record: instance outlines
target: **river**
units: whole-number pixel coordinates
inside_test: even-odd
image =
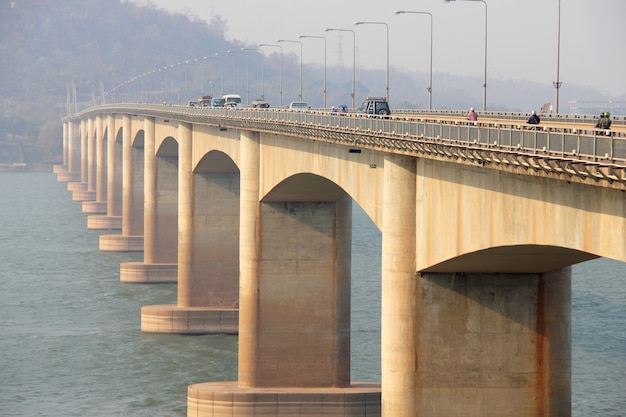
[[[67,190],[67,184],[58,183],[52,173],[0,173],[0,416],[93,417],[117,416],[186,417],[187,386],[192,383],[237,380],[237,336],[192,336],[141,334],[140,329],[140,309],[142,305],[176,303],[176,284],[144,285],[119,283],[119,266],[121,262],[143,260],[143,254],[100,252],[98,246],[100,231],[88,230],[86,216]],[[575,266],[573,284],[573,415],[579,417],[595,416],[617,417],[626,415],[626,264],[600,259]],[[380,254],[381,234],[360,209],[355,207],[353,224],[352,367],[352,380],[380,381]]]

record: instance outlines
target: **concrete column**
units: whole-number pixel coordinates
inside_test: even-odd
[[[121,193],[122,185],[122,176],[116,140],[117,131],[116,130],[115,115],[110,113],[107,117],[106,169],[106,215],[102,216],[88,216],[88,229],[113,229],[120,230],[122,227],[122,197]]]
[[[100,250],[105,251],[143,251],[143,156],[138,149],[135,153],[132,145],[131,116],[124,114],[122,122],[122,132],[123,136],[122,153],[122,235],[100,235]],[[137,160],[141,160],[141,169],[135,170]]]
[[[68,163],[68,149],[69,125],[70,121],[65,121],[63,124],[63,166],[67,171]]]
[[[93,123],[95,122],[93,117],[88,119],[87,156],[87,190],[94,193],[94,197],[95,199],[96,181],[95,171],[96,161],[96,138],[100,133],[97,129],[97,123]]]
[[[68,183],[68,191],[73,192],[73,200],[78,200],[75,198],[76,192],[86,191],[87,187],[87,180],[86,182],[87,169],[86,165],[87,161],[87,140],[86,136],[87,134],[86,121],[82,119],[76,122],[77,125],[75,134],[77,135],[76,142],[76,154],[77,162],[75,166],[77,171],[76,174],[77,179]]]
[[[350,301],[351,197],[345,196],[336,201],[296,202],[259,202],[260,134],[242,131],[240,143],[241,186],[240,289],[239,381],[194,384],[188,387],[188,417],[265,415],[270,416],[380,416],[380,384],[350,383]]]
[[[68,183],[80,181],[80,140],[77,122],[73,120],[68,120],[66,134],[67,134],[66,143],[67,144],[66,148],[67,152],[64,152],[67,156],[66,172],[58,174],[58,182],[68,182]],[[70,188],[69,183],[68,185],[68,191]]]
[[[255,386],[258,379],[258,369],[255,365],[258,361],[258,343],[257,330],[259,326],[259,279],[260,218],[259,182],[260,168],[260,154],[259,133],[246,131],[241,133],[240,148],[241,181],[240,198],[240,308],[239,333],[239,355],[238,378],[241,386]]]
[[[155,119],[147,116],[144,121],[144,262],[125,262],[120,265],[120,278],[121,282],[152,283],[177,282],[177,198],[177,180],[172,186],[166,177],[168,168],[162,167],[163,175],[159,183],[155,143]]]
[[[156,153],[155,146],[155,119],[151,117],[146,117],[144,121],[144,262],[153,262],[153,258],[154,248],[157,243],[155,240],[157,225],[157,195],[158,191],[157,186]]]
[[[63,129],[62,138],[62,165],[57,164],[53,166],[53,171],[57,176],[57,181],[62,182],[66,181],[68,169],[68,158],[67,154],[68,150],[68,121],[64,121],[62,125]]]
[[[193,184],[192,147],[192,128],[190,124],[184,123],[180,123],[178,129],[179,148],[178,177],[178,228],[179,232],[178,247],[178,305],[182,307],[191,307],[190,282],[192,272],[193,228]]]
[[[90,200],[83,201],[82,212],[90,214],[106,214],[106,151],[104,139],[104,127],[103,118],[100,114],[96,116],[95,125],[95,134],[90,143],[92,151],[92,155],[91,160],[94,162],[90,168],[91,175],[88,188],[90,193],[93,193]]]
[[[571,417],[571,269],[567,268],[542,274],[423,273],[418,277],[419,293],[414,302],[418,316],[415,328],[419,329],[414,348],[416,358],[414,398],[417,406],[414,415],[425,416],[456,415],[483,417],[498,415],[512,415],[524,417]],[[411,397],[407,389],[405,400]],[[383,381],[384,396],[387,392]]]
[[[141,330],[147,332],[194,334],[223,333],[235,334],[238,330],[238,291],[239,285],[238,270],[239,198],[239,172],[216,172],[194,173],[192,161],[193,128],[190,124],[180,123],[178,129],[178,298],[177,305],[166,305],[144,306],[142,310]]]
[[[413,158],[395,155],[387,155],[384,162],[383,208],[382,229],[382,253],[381,348],[382,392],[383,402],[382,415],[386,417],[416,417],[416,387],[414,371],[417,367],[414,341],[416,337],[416,314],[412,305],[418,301],[415,282],[415,255],[416,195],[415,162]]]
[[[102,115],[97,115],[97,126],[98,134],[96,140],[96,152],[97,156],[96,169],[96,201],[99,203],[106,203],[107,196],[106,194],[107,190],[106,169],[107,158],[106,151],[105,132],[104,121]],[[106,211],[106,204],[105,205],[105,213]]]
[[[95,164],[96,160],[95,147],[95,137],[96,137],[93,117],[91,117],[81,123],[83,135],[82,143],[84,144],[82,165],[81,180],[83,184],[82,188],[73,192],[73,200],[83,202],[83,212],[85,212],[85,202],[95,201]]]
[[[92,132],[93,123],[91,117],[86,120],[81,118],[80,125],[80,132],[81,140],[80,138],[81,158],[81,182],[87,185],[88,179],[88,143],[90,139]]]

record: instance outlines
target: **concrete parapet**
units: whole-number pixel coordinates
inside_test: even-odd
[[[152,305],[141,307],[141,332],[153,333],[182,334],[192,335],[211,334],[238,334],[239,310],[234,308],[204,307],[180,307],[176,305]]]
[[[58,174],[64,172],[66,172],[66,168],[64,165],[60,164],[54,164],[52,168],[54,174]]]
[[[122,230],[122,216],[88,216],[88,229],[93,230]]]
[[[89,201],[95,201],[96,197],[96,192],[94,191],[82,190],[76,190],[74,191],[73,192],[73,201],[82,201],[80,202]]]
[[[113,235],[100,235],[99,248],[102,251],[113,251],[122,252],[143,251],[143,246],[144,240],[143,236]]]
[[[157,263],[129,262],[125,262],[120,265],[120,282],[139,283],[176,283],[178,280],[178,263]]]
[[[100,202],[91,200],[87,200],[82,202],[82,212],[88,214],[107,214],[107,202]]]
[[[237,386],[237,382],[210,382],[190,385],[188,389],[188,417],[257,416],[306,416],[343,417],[347,416],[362,417],[381,417],[381,384],[358,382],[353,382],[350,386],[343,388],[249,388]]]

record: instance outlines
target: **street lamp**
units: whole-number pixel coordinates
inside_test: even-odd
[[[260,99],[264,99],[264,54],[262,49],[258,48],[241,48],[241,50],[246,52],[249,51],[256,51],[260,53],[261,55],[261,95]]]
[[[561,11],[561,0],[558,0],[558,13],[557,36],[557,55],[556,76],[556,80],[553,84],[556,90],[556,96],[555,109],[557,115],[559,112],[559,90],[562,84],[559,78],[560,56],[560,35],[561,29],[560,31]]]
[[[277,42],[285,42],[296,43],[300,45],[300,92],[299,97],[301,102],[303,100],[302,79],[302,51],[303,53],[302,46],[303,46],[301,41],[278,39]]]
[[[484,74],[483,95],[483,111],[487,110],[486,109],[486,102],[487,80],[487,26],[488,28],[487,21],[487,4],[485,0],[444,0],[444,2],[448,3],[452,1],[477,1],[482,2],[485,6],[485,34],[484,57]]]
[[[358,21],[353,23],[356,26],[367,24],[384,25],[386,28],[386,44],[387,42],[386,49],[386,99],[389,103],[389,28],[387,23],[384,22]]]
[[[433,109],[432,108],[432,78],[433,72],[432,68],[433,46],[433,17],[431,13],[427,12],[414,11],[398,10],[393,13],[397,15],[410,13],[413,14],[422,14],[430,16],[430,69],[429,86],[427,89],[429,93],[429,110]]]
[[[327,100],[326,77],[327,61],[327,57],[326,38],[322,36],[308,35],[299,35],[298,37],[302,39],[303,38],[313,38],[322,39],[324,42],[324,76],[323,97],[324,95],[323,102],[324,108],[327,108]]]
[[[246,104],[249,104],[249,63],[248,54],[242,51],[235,51],[227,50],[228,54],[233,54],[233,57],[235,56],[234,54],[242,54],[246,55]]]
[[[272,47],[279,48],[280,50],[280,57],[279,78],[279,106],[282,107],[283,105],[283,101],[282,80],[282,48],[280,45],[270,44],[266,44],[262,43],[257,45],[260,47]]]
[[[334,31],[351,32],[353,36],[353,54],[352,77],[352,90],[351,94],[352,102],[352,109],[356,108],[355,107],[355,66],[356,58],[355,60],[356,52],[356,35],[354,31],[349,29],[331,28],[325,28],[324,30],[325,32]]]

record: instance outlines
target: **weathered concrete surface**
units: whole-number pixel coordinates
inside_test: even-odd
[[[381,401],[380,384],[354,382],[347,387],[339,388],[296,388],[292,387],[276,388],[247,388],[238,386],[235,382],[218,382],[214,383],[193,384],[188,387],[188,417],[229,417],[274,416],[329,417],[380,417]]]

